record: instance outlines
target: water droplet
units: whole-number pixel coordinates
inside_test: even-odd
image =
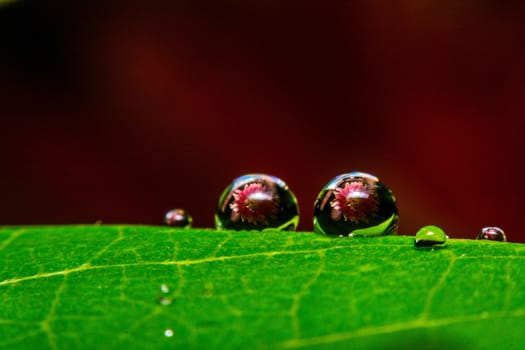
[[[353,172],[340,175],[331,180],[320,192],[314,205],[314,231],[329,235],[368,236],[385,235],[397,232],[398,212],[395,199],[391,190],[374,176],[370,174],[359,172]]]
[[[160,289],[162,293],[169,293],[169,287],[165,284],[161,284]]]
[[[432,250],[435,248],[442,247],[445,245],[448,237],[442,229],[438,227],[433,225],[423,227],[416,233],[414,243],[416,248],[429,248]]]
[[[159,299],[159,303],[162,305],[166,306],[171,304],[172,303],[172,299],[171,298],[161,297]]]
[[[268,228],[275,228],[281,230],[295,230],[298,224],[299,218],[298,204],[295,195],[281,179],[270,175],[260,174],[250,174],[236,178],[224,191],[221,196],[216,210],[215,221],[217,229],[252,230],[262,230]]]
[[[487,240],[505,242],[507,241],[506,236],[504,232],[501,228],[497,227],[483,227],[481,231],[477,236],[476,239],[479,240]]]
[[[172,329],[166,329],[164,332],[164,336],[167,337],[171,337],[175,334],[174,333]]]
[[[186,228],[190,228],[192,224],[193,218],[183,209],[176,208],[178,209],[173,209],[169,211],[165,214],[164,221],[166,225],[177,227]]]
[[[164,305],[169,305],[173,302],[172,298],[167,294],[171,291],[170,290],[167,284],[161,284],[160,289],[160,295],[158,298],[158,300],[159,304]]]

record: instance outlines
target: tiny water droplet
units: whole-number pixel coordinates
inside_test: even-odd
[[[507,241],[506,236],[502,228],[496,227],[484,227],[477,236],[476,239],[479,240],[487,240],[505,242]]]
[[[437,226],[431,225],[422,227],[416,234],[415,237],[414,244],[416,248],[428,248],[432,249],[445,246],[448,237],[442,229]]]
[[[190,228],[193,220],[191,216],[183,209],[177,208],[169,211],[165,214],[164,221],[165,224],[170,226],[184,228]]]
[[[352,172],[337,176],[328,183],[320,192],[314,204],[314,232],[330,235],[367,236],[387,235],[397,233],[398,213],[395,198],[391,190],[376,177],[370,174],[359,172]]]
[[[170,290],[167,284],[161,284],[160,287],[160,295],[158,298],[158,300],[159,304],[164,305],[169,305],[171,304],[173,300],[172,299],[169,295],[167,295],[170,291]]]
[[[175,334],[174,333],[172,329],[166,329],[164,332],[164,336],[167,337],[171,337]]]
[[[299,213],[297,201],[294,194],[282,180],[274,176],[262,174],[249,174],[237,178],[225,189],[220,197],[215,216],[216,229],[251,230],[263,230],[269,228],[292,231],[296,229],[299,219]]]
[[[171,298],[161,297],[159,299],[159,303],[162,305],[167,306],[165,305],[170,305],[172,303],[172,299]]]
[[[169,293],[169,287],[165,284],[161,284],[160,289],[162,293]]]

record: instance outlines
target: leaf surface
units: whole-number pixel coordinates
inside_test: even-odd
[[[412,236],[394,236],[363,238],[332,238],[305,232],[238,232],[195,229],[187,230],[142,226],[57,226],[53,227],[0,227],[0,348],[43,349],[145,348],[152,349],[194,348],[211,349],[235,348],[288,349],[320,348],[385,349],[399,348],[466,349],[525,349],[525,245],[519,244],[451,239],[445,249],[419,251],[414,248]]]

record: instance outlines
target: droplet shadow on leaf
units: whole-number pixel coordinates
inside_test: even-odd
[[[209,298],[213,296],[214,294],[214,287],[212,282],[206,282],[203,290],[202,291],[202,295],[205,297]]]

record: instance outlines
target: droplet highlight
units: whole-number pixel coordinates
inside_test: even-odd
[[[161,284],[160,289],[162,293],[169,293],[169,286],[168,288],[167,284]]]
[[[192,224],[193,220],[192,216],[187,213],[184,209],[177,208],[169,211],[165,214],[164,219],[165,224],[170,226],[184,228],[190,228]]]
[[[174,334],[173,330],[171,329],[166,329],[164,332],[164,336],[169,338],[173,336]]]
[[[216,209],[215,222],[217,229],[247,230],[262,230],[271,228],[285,231],[292,231],[296,229],[299,219],[299,211],[296,197],[283,180],[274,176],[263,174],[249,174],[237,178],[223,191]]]
[[[489,240],[493,241],[506,242],[507,240],[506,236],[504,232],[501,228],[493,226],[494,227],[486,227],[482,228],[480,232],[475,239],[480,240]]]
[[[314,204],[314,232],[330,235],[359,236],[373,236],[393,234],[397,233],[398,219],[398,211],[395,198],[391,190],[376,177],[370,174],[361,172],[352,172],[337,176],[328,183],[320,192]]]
[[[445,246],[448,237],[445,233],[440,227],[432,225],[422,227],[416,234],[415,237],[414,244],[416,248],[428,248],[432,249],[441,247]]]

